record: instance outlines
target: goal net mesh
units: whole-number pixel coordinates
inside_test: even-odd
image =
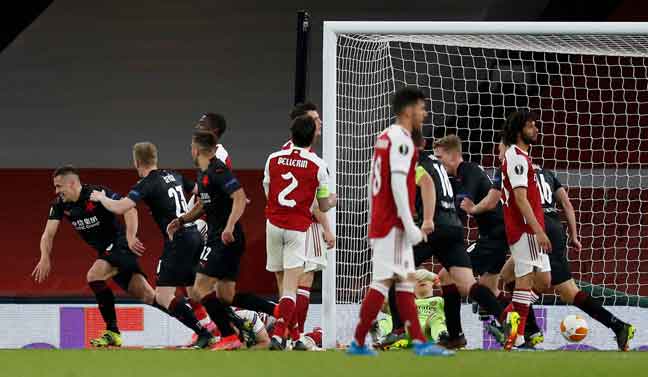
[[[463,139],[464,159],[480,163],[490,173],[497,164],[496,141],[504,119],[513,109],[526,108],[538,115],[539,143],[531,149],[534,162],[554,171],[568,192],[576,211],[582,246],[580,253],[569,247],[568,256],[574,278],[595,296],[604,299],[606,305],[641,305],[638,296],[648,296],[648,269],[640,263],[648,259],[647,241],[648,229],[648,196],[646,170],[648,157],[648,36],[583,35],[375,35],[341,34],[337,42],[337,85],[336,166],[338,202],[337,212],[336,301],[338,342],[349,342],[356,323],[359,305],[371,280],[371,253],[367,237],[368,204],[367,185],[373,146],[376,136],[394,121],[389,104],[390,94],[408,84],[424,90],[430,115],[422,128],[430,149],[432,139],[455,133]],[[476,233],[471,222],[465,235],[467,244],[474,241]],[[544,297],[544,304],[556,303],[556,296]]]

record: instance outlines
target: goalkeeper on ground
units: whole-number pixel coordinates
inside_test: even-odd
[[[438,276],[434,273],[425,269],[419,269],[416,271],[415,302],[421,327],[425,335],[430,341],[437,342],[440,334],[447,331],[445,321],[443,297],[433,296],[433,289],[440,284]],[[389,306],[387,301],[383,308],[383,314],[379,317],[378,326],[378,330],[380,337],[387,336],[392,330],[392,320],[389,311]],[[410,339],[403,339],[392,344],[385,349],[407,348],[410,344]]]

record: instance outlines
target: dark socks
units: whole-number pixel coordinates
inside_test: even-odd
[[[207,311],[210,317],[217,326],[222,336],[225,337],[232,335],[235,333],[229,322],[227,310],[229,306],[221,302],[216,295],[214,291],[202,298],[201,302]]]
[[[588,294],[582,291],[579,291],[574,298],[574,305],[605,326],[615,331],[617,331],[623,327],[624,323],[603,307],[600,303],[595,300]]]
[[[115,307],[115,300],[113,292],[107,285],[105,281],[91,281],[89,285],[95,296],[98,304],[99,310],[106,325],[107,330],[119,333]]]
[[[392,332],[398,333],[404,331],[404,325],[401,319],[397,303],[397,298],[395,288],[395,284],[391,284],[393,285],[389,288],[388,300],[392,322]]]
[[[273,315],[275,304],[271,302],[253,294],[247,293],[237,293],[234,297],[232,303],[233,306],[257,312],[261,312],[265,313],[269,315]]]
[[[174,297],[170,304],[168,309],[170,314],[178,320],[197,334],[203,334],[207,332],[200,324],[186,298],[182,297]],[[158,302],[154,302],[155,305]]]
[[[495,297],[490,289],[478,283],[474,283],[470,289],[469,293],[469,297],[474,301],[475,301],[490,314],[498,318],[500,317],[503,311],[503,308]]]
[[[444,300],[444,312],[446,319],[446,325],[450,338],[457,338],[462,334],[461,319],[461,297],[457,287],[455,284],[451,284],[442,286],[442,296]]]

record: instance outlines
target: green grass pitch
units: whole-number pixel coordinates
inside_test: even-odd
[[[407,351],[395,351],[382,353],[375,357],[350,357],[342,352],[284,352],[254,351],[218,352],[187,350],[0,350],[0,376],[15,377],[100,377],[108,376],[129,377],[191,377],[195,376],[226,377],[252,376],[257,377],[288,376],[365,377],[468,376],[478,377],[497,376],[538,376],[545,377],[568,376],[610,376],[629,377],[648,375],[648,354],[641,352],[562,352],[556,351],[538,352],[501,352],[463,351],[451,358],[427,357],[417,357]]]

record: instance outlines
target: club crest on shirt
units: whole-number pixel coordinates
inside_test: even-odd
[[[405,144],[401,144],[398,148],[399,153],[403,155],[407,155],[408,151],[409,151],[409,147]]]
[[[520,164],[515,166],[514,169],[515,174],[520,175],[522,175],[524,171],[524,167]]]
[[[203,186],[208,186],[209,182],[209,179],[207,175],[204,175],[202,179],[202,182]]]

